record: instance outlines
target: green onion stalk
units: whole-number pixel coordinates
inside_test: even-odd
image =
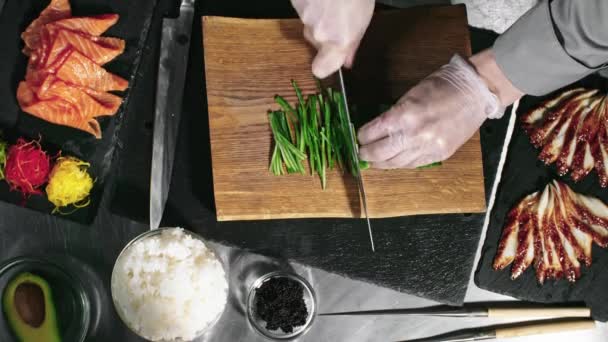
[[[280,175],[296,173],[305,174],[306,170],[303,161],[308,160],[309,174],[319,176],[323,190],[327,188],[327,170],[338,168],[343,171],[347,171],[354,175],[360,170],[368,169],[370,165],[365,161],[359,161],[359,168],[354,164],[358,148],[351,138],[351,131],[354,135],[354,126],[348,119],[342,93],[331,88],[322,89],[318,81],[319,92],[304,97],[296,82],[291,82],[297,98],[297,103],[293,106],[284,98],[276,94],[274,99],[281,109],[268,112],[269,121],[274,143],[270,162],[269,171],[275,175]],[[440,165],[442,163],[433,163],[418,168],[428,168]]]

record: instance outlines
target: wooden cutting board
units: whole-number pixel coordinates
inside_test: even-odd
[[[289,80],[296,80],[305,93],[316,93],[316,84],[309,68],[315,52],[302,37],[302,23],[296,19],[265,20],[218,17],[203,17],[203,39],[216,214],[218,221],[292,218],[358,217],[362,214],[356,183],[350,176],[334,171],[328,174],[328,189],[322,190],[318,177],[307,175],[274,176],[268,170],[272,141],[267,119],[267,110],[278,109],[272,98],[277,93],[293,103],[296,99]],[[417,82],[447,62],[453,54],[470,55],[470,43],[464,6],[435,6],[377,13],[374,17],[360,48],[355,67],[347,76],[347,91],[351,106],[365,107],[371,105],[392,103]],[[450,159],[437,168],[421,170],[367,170],[363,172],[370,216],[375,218],[422,214],[483,212],[485,208],[484,186],[479,134],[477,133]]]

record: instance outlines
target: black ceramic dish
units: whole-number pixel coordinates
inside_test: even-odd
[[[23,46],[20,35],[48,4],[49,0],[23,0],[8,2],[0,15],[0,40],[3,44],[0,53],[0,124],[9,142],[13,142],[19,137],[30,139],[41,139],[42,148],[52,151],[62,151],[62,155],[71,155],[91,163],[90,172],[96,180],[91,196],[91,205],[64,217],[82,223],[90,223],[95,217],[108,174],[111,168],[115,149],[119,145],[118,134],[124,114],[129,106],[131,90],[135,85],[143,48],[148,34],[152,16],[156,8],[157,0],[139,0],[121,1],[99,0],[71,0],[72,14],[76,16],[94,15],[108,13],[120,14],[119,22],[103,35],[126,39],[126,48],[124,53],[108,64],[104,68],[129,80],[129,89],[119,95],[123,98],[123,103],[115,117],[100,119],[103,137],[99,140],[88,134],[77,130],[52,124],[20,111],[15,95],[18,83],[24,78],[28,58],[20,52]],[[53,207],[44,196],[33,196],[25,202],[25,206],[38,211],[51,213]],[[5,182],[0,182],[0,200],[19,205],[23,205],[23,198],[19,193],[10,192]]]
[[[597,197],[608,204],[608,189],[600,187],[595,170],[578,183],[574,183],[568,175],[561,177],[557,174],[555,166],[547,166],[537,159],[539,151],[533,147],[518,120],[511,140],[501,182],[490,218],[485,244],[482,251],[482,256],[475,275],[475,282],[481,288],[515,297],[523,300],[550,303],[585,302],[592,310],[592,315],[596,320],[608,321],[608,250],[594,245],[592,266],[589,268],[583,267],[582,276],[576,283],[572,284],[565,280],[547,281],[542,286],[537,283],[533,267],[531,267],[516,280],[510,280],[510,266],[501,271],[493,271],[492,264],[507,212],[526,195],[537,190],[542,190],[547,183],[554,179],[565,182],[576,192]],[[595,76],[591,76],[570,87],[583,86],[608,91],[608,80]],[[560,90],[541,98],[527,96],[521,101],[518,113],[519,116],[538,105],[543,99],[551,97],[562,91]]]

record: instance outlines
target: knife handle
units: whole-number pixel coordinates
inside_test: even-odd
[[[549,318],[586,317],[590,317],[591,315],[590,309],[585,307],[549,307],[545,308],[540,307],[536,308],[488,308],[488,317],[495,318],[540,318],[544,317]]]
[[[499,328],[495,330],[496,338],[506,338],[526,336],[532,335],[554,333],[581,330],[587,330],[595,328],[595,322],[592,320],[580,320],[578,321],[544,323],[513,327]]]

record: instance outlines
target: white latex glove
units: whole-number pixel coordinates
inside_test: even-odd
[[[412,168],[447,159],[476,132],[486,118],[497,118],[503,114],[498,97],[492,93],[472,66],[460,56],[456,55],[449,62],[406,93],[392,108],[361,128],[358,133],[361,159],[370,162],[372,167],[381,168]]]
[[[304,36],[318,51],[312,65],[312,73],[319,78],[325,78],[343,66],[350,67],[353,62],[356,51],[365,32],[371,20],[375,4],[375,0],[291,0],[293,6],[298,13],[304,25]]]

